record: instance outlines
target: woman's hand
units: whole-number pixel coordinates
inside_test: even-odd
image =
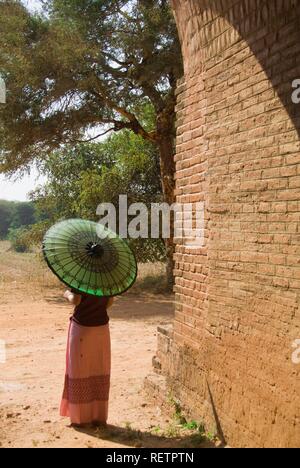
[[[63,296],[66,300],[70,300],[69,299],[70,294],[73,294],[68,290],[66,291],[65,292]]]
[[[80,305],[81,301],[81,296],[73,293],[71,291],[67,290],[64,294],[64,298],[70,303],[73,305],[78,306]]]

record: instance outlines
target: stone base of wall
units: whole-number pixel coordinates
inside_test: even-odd
[[[224,446],[229,445],[233,447],[254,448],[291,447],[298,446],[297,441],[298,426],[296,418],[294,428],[283,426],[279,427],[274,418],[273,423],[268,420],[273,415],[267,414],[263,405],[259,411],[254,404],[247,406],[242,394],[239,398],[235,397],[234,381],[231,384],[232,388],[227,388],[222,392],[224,385],[221,378],[213,372],[208,372],[202,355],[194,349],[184,346],[178,345],[174,339],[173,327],[171,325],[158,328],[158,348],[157,353],[153,360],[153,373],[148,376],[145,381],[145,389],[149,396],[168,415],[174,410],[170,405],[170,398],[178,400],[183,413],[188,420],[195,420],[204,424],[208,433],[216,434]],[[242,424],[240,420],[249,421],[248,427]],[[228,407],[228,412],[224,411],[224,407]]]
[[[157,353],[153,359],[153,372],[146,377],[144,384],[144,388],[149,396],[162,410],[168,414],[173,410],[170,405],[170,399],[173,398],[180,402],[180,406],[184,414],[188,420],[196,420],[205,424],[207,431],[212,434],[216,434],[218,438],[222,443],[226,444],[226,439],[223,433],[214,405],[213,398],[207,381],[207,398],[203,400],[203,392],[200,393],[198,385],[201,371],[195,362],[195,353],[177,346],[174,340],[173,325],[168,325],[158,327],[158,346]],[[182,372],[178,372],[179,369],[186,373],[184,385],[182,378]]]

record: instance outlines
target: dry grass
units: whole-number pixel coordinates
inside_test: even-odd
[[[63,289],[64,287],[47,267],[40,253],[17,253],[11,250],[9,242],[0,241],[0,286],[2,291],[7,294],[12,292],[16,294],[19,292],[24,294],[24,289],[27,288],[36,295],[40,296],[44,295],[45,289]],[[147,292],[157,294],[164,293],[166,289],[165,270],[165,265],[161,263],[143,264],[139,266],[139,272],[137,281],[131,292],[136,293]]]
[[[132,293],[138,293],[147,292],[157,294],[163,294],[167,291],[166,272],[166,267],[164,263],[155,263],[140,264],[139,266],[137,282],[132,289]]]
[[[0,243],[0,286],[3,291],[8,291],[16,293],[19,291],[24,291],[24,287],[28,287],[36,293],[42,293],[45,288],[51,288],[49,289],[60,287],[59,281],[57,279],[50,271],[45,264],[40,253],[31,253],[25,254],[17,253],[11,250],[10,250],[10,243],[5,241]]]

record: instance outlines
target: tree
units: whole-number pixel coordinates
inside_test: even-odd
[[[120,194],[127,193],[129,204],[139,202],[145,203],[150,208],[151,202],[162,202],[162,190],[160,178],[156,176],[159,171],[159,155],[157,149],[151,144],[128,130],[114,134],[103,143],[85,143],[73,148],[68,147],[60,150],[54,151],[43,164],[43,171],[47,176],[47,184],[38,188],[30,195],[34,203],[38,217],[43,220],[48,216],[49,221],[33,228],[35,240],[38,233],[42,235],[47,226],[63,218],[82,217],[98,221],[97,208],[100,203],[113,203],[118,210]],[[163,240],[139,239],[130,241],[136,252],[139,262],[154,261],[167,259]]]
[[[4,239],[6,238],[11,224],[12,218],[12,205],[11,203],[4,200],[0,200],[0,239]]]
[[[2,200],[0,200],[0,239],[6,239],[10,229],[17,229],[32,225],[37,221],[34,203],[24,202],[17,202]]]
[[[5,0],[0,3],[0,72],[5,76],[8,92],[8,103],[0,112],[0,139],[3,143],[0,170],[11,173],[28,167],[33,159],[41,160],[64,142],[73,144],[85,139],[86,131],[94,130],[91,138],[107,132],[128,129],[157,146],[160,156],[160,168],[164,200],[170,204],[174,202],[174,177],[175,95],[176,81],[182,74],[182,61],[176,26],[167,0],[55,0],[43,1],[47,8],[46,14],[42,17],[31,14],[19,1]],[[154,126],[145,126],[141,118],[141,110],[145,104],[151,105],[155,116]],[[171,282],[173,265],[173,239],[167,242],[169,257],[169,277]]]
[[[15,202],[14,206],[11,223],[10,227],[13,229],[17,229],[22,227],[27,226],[33,225],[36,221],[35,208],[33,204],[32,203],[24,202]]]

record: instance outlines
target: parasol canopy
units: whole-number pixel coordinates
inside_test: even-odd
[[[48,266],[63,283],[79,292],[101,297],[115,296],[123,293],[133,286],[137,276],[137,264],[134,254],[126,242],[101,224],[80,219],[73,219],[59,222],[48,230],[43,241],[43,253]]]

